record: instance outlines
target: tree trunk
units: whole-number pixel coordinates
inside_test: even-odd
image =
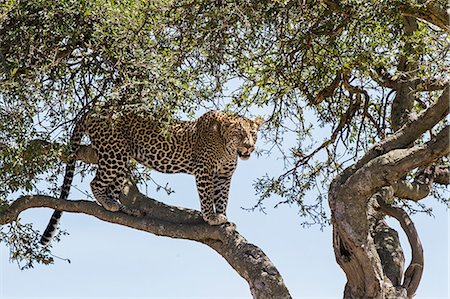
[[[331,219],[333,227],[333,243],[336,260],[348,277],[343,298],[412,298],[419,284],[423,268],[423,252],[418,235],[410,218],[402,209],[390,206],[387,202],[392,202],[393,197],[404,191],[393,187],[398,185],[401,178],[413,169],[427,165],[450,153],[449,137],[450,127],[446,127],[427,143],[404,149],[418,138],[428,129],[433,127],[442,117],[442,113],[448,114],[449,108],[448,99],[450,88],[448,85],[437,101],[413,120],[409,120],[400,130],[371,149],[354,165],[346,169],[334,179],[330,187],[328,197],[332,215]],[[384,214],[390,215],[399,221],[408,238],[412,251],[412,259],[407,269],[403,273],[403,254],[396,232],[388,227],[383,220]],[[424,117],[428,118],[426,122],[422,121]]]

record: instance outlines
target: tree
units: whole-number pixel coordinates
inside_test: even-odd
[[[344,298],[411,298],[419,286],[423,265],[423,249],[409,214],[418,209],[427,210],[419,201],[430,194],[448,205],[448,195],[442,187],[450,183],[448,114],[449,110],[449,17],[445,1],[395,1],[201,1],[11,1],[3,6],[0,22],[1,98],[1,145],[2,165],[0,195],[2,201],[1,224],[14,223],[15,229],[2,233],[2,240],[11,243],[13,257],[24,259],[29,267],[34,262],[51,262],[47,249],[38,248],[32,227],[14,221],[23,209],[42,206],[91,214],[100,219],[146,230],[154,234],[193,239],[206,244],[221,254],[249,283],[255,298],[290,297],[278,272],[261,250],[243,239],[232,226],[210,227],[202,223],[196,212],[177,209],[143,197],[131,182],[122,199],[130,205],[135,197],[139,209],[148,210],[149,217],[140,219],[124,214],[107,212],[90,201],[57,201],[50,195],[55,193],[57,173],[64,160],[64,150],[71,127],[81,111],[98,102],[105,102],[119,108],[125,105],[144,105],[167,123],[180,114],[190,117],[197,107],[218,107],[244,113],[255,107],[270,107],[262,137],[274,145],[264,153],[281,152],[287,165],[285,173],[262,177],[255,186],[260,198],[254,208],[263,207],[266,199],[275,194],[281,196],[285,203],[296,204],[306,223],[332,224],[336,260],[347,276]],[[412,260],[405,271],[403,252],[397,233],[385,223],[386,214],[397,219],[407,235],[412,251]],[[37,181],[50,182],[45,195],[14,198],[15,192],[22,190],[37,194]],[[319,143],[313,139],[317,127],[330,128],[329,139]],[[87,145],[77,156],[80,160],[95,164],[95,155]],[[311,188],[328,186],[328,193],[311,200]],[[283,137],[295,136],[298,142],[293,147],[284,146]],[[227,97],[225,91],[232,80],[240,86]],[[322,206],[326,198],[332,212],[327,216]]]

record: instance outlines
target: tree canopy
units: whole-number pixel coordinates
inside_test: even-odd
[[[379,233],[387,226],[383,220],[386,214],[399,219],[418,252],[421,246],[415,231],[403,221],[408,218],[406,211],[426,210],[419,200],[432,193],[448,207],[448,194],[442,186],[449,185],[448,135],[450,46],[447,1],[400,0],[392,1],[331,0],[313,1],[184,1],[40,0],[30,1],[10,0],[1,4],[0,27],[0,197],[4,211],[23,193],[58,194],[57,178],[64,161],[64,148],[74,122],[84,110],[100,102],[119,108],[130,105],[144,105],[157,117],[169,123],[173,118],[190,118],[199,109],[221,108],[244,114],[268,111],[262,134],[266,144],[260,153],[283,156],[284,173],[271,173],[254,183],[260,199],[253,208],[264,208],[271,195],[279,195],[284,203],[295,204],[305,223],[334,223],[334,243],[337,260],[347,275],[348,281],[345,291],[349,298],[380,294],[380,281],[389,280],[393,287],[384,293],[394,292],[401,285],[410,297],[417,287],[420,275],[411,268],[403,275],[403,265],[395,265],[383,257],[387,250]],[[29,252],[15,250],[16,258],[25,258],[31,266],[33,261],[52,262],[34,241],[34,230],[29,226],[23,225],[2,233],[2,240],[14,244],[18,233]],[[354,256],[360,265],[375,269],[360,275],[366,279],[351,274]],[[315,137],[320,130],[326,130],[328,138],[320,141]],[[295,144],[285,144],[287,136],[294,137]],[[308,191],[316,188],[320,190],[318,198]],[[325,213],[325,204],[330,204],[332,215]],[[370,261],[369,254],[377,255],[378,262]],[[413,262],[420,265],[421,258],[415,254]],[[45,191],[36,189],[47,181]],[[360,244],[370,245],[364,253]]]

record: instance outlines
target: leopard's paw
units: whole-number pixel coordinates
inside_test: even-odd
[[[216,214],[206,218],[204,216],[205,221],[208,222],[209,225],[219,225],[223,224],[227,222],[227,218],[226,215],[222,214]]]
[[[100,204],[107,210],[112,212],[116,212],[120,210],[121,209],[123,205],[115,200],[109,199],[105,201]]]

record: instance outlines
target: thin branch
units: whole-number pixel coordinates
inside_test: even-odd
[[[365,100],[366,105],[369,100],[369,95],[366,90],[360,87],[356,87],[351,85],[348,80],[349,79],[347,76],[343,76],[342,81],[345,87],[350,93],[350,103],[345,113],[340,116],[339,122],[337,126],[333,131],[329,139],[324,141],[310,153],[302,156],[298,155],[299,159],[292,168],[287,171],[280,176],[280,178],[284,177],[293,173],[297,170],[297,168],[308,163],[308,161],[316,155],[320,151],[327,148],[330,144],[334,143],[340,134],[342,135],[346,127],[351,121],[361,106],[361,97],[357,96],[363,93]],[[339,76],[338,84],[341,82],[341,77]],[[357,93],[356,97],[352,96]],[[338,78],[337,76],[335,80]]]
[[[390,88],[395,90],[399,88],[400,84],[409,82],[403,78],[395,79],[391,76],[384,67],[378,67],[371,71],[371,78],[379,84],[384,87]],[[415,92],[426,92],[442,90],[450,83],[450,80],[448,79],[439,80],[435,78],[421,79],[412,79],[412,83],[416,86]]]
[[[415,91],[425,91],[425,92],[442,90],[450,83],[450,79],[439,80],[435,79],[430,79],[426,80],[416,79],[414,83],[418,86],[417,87]]]

